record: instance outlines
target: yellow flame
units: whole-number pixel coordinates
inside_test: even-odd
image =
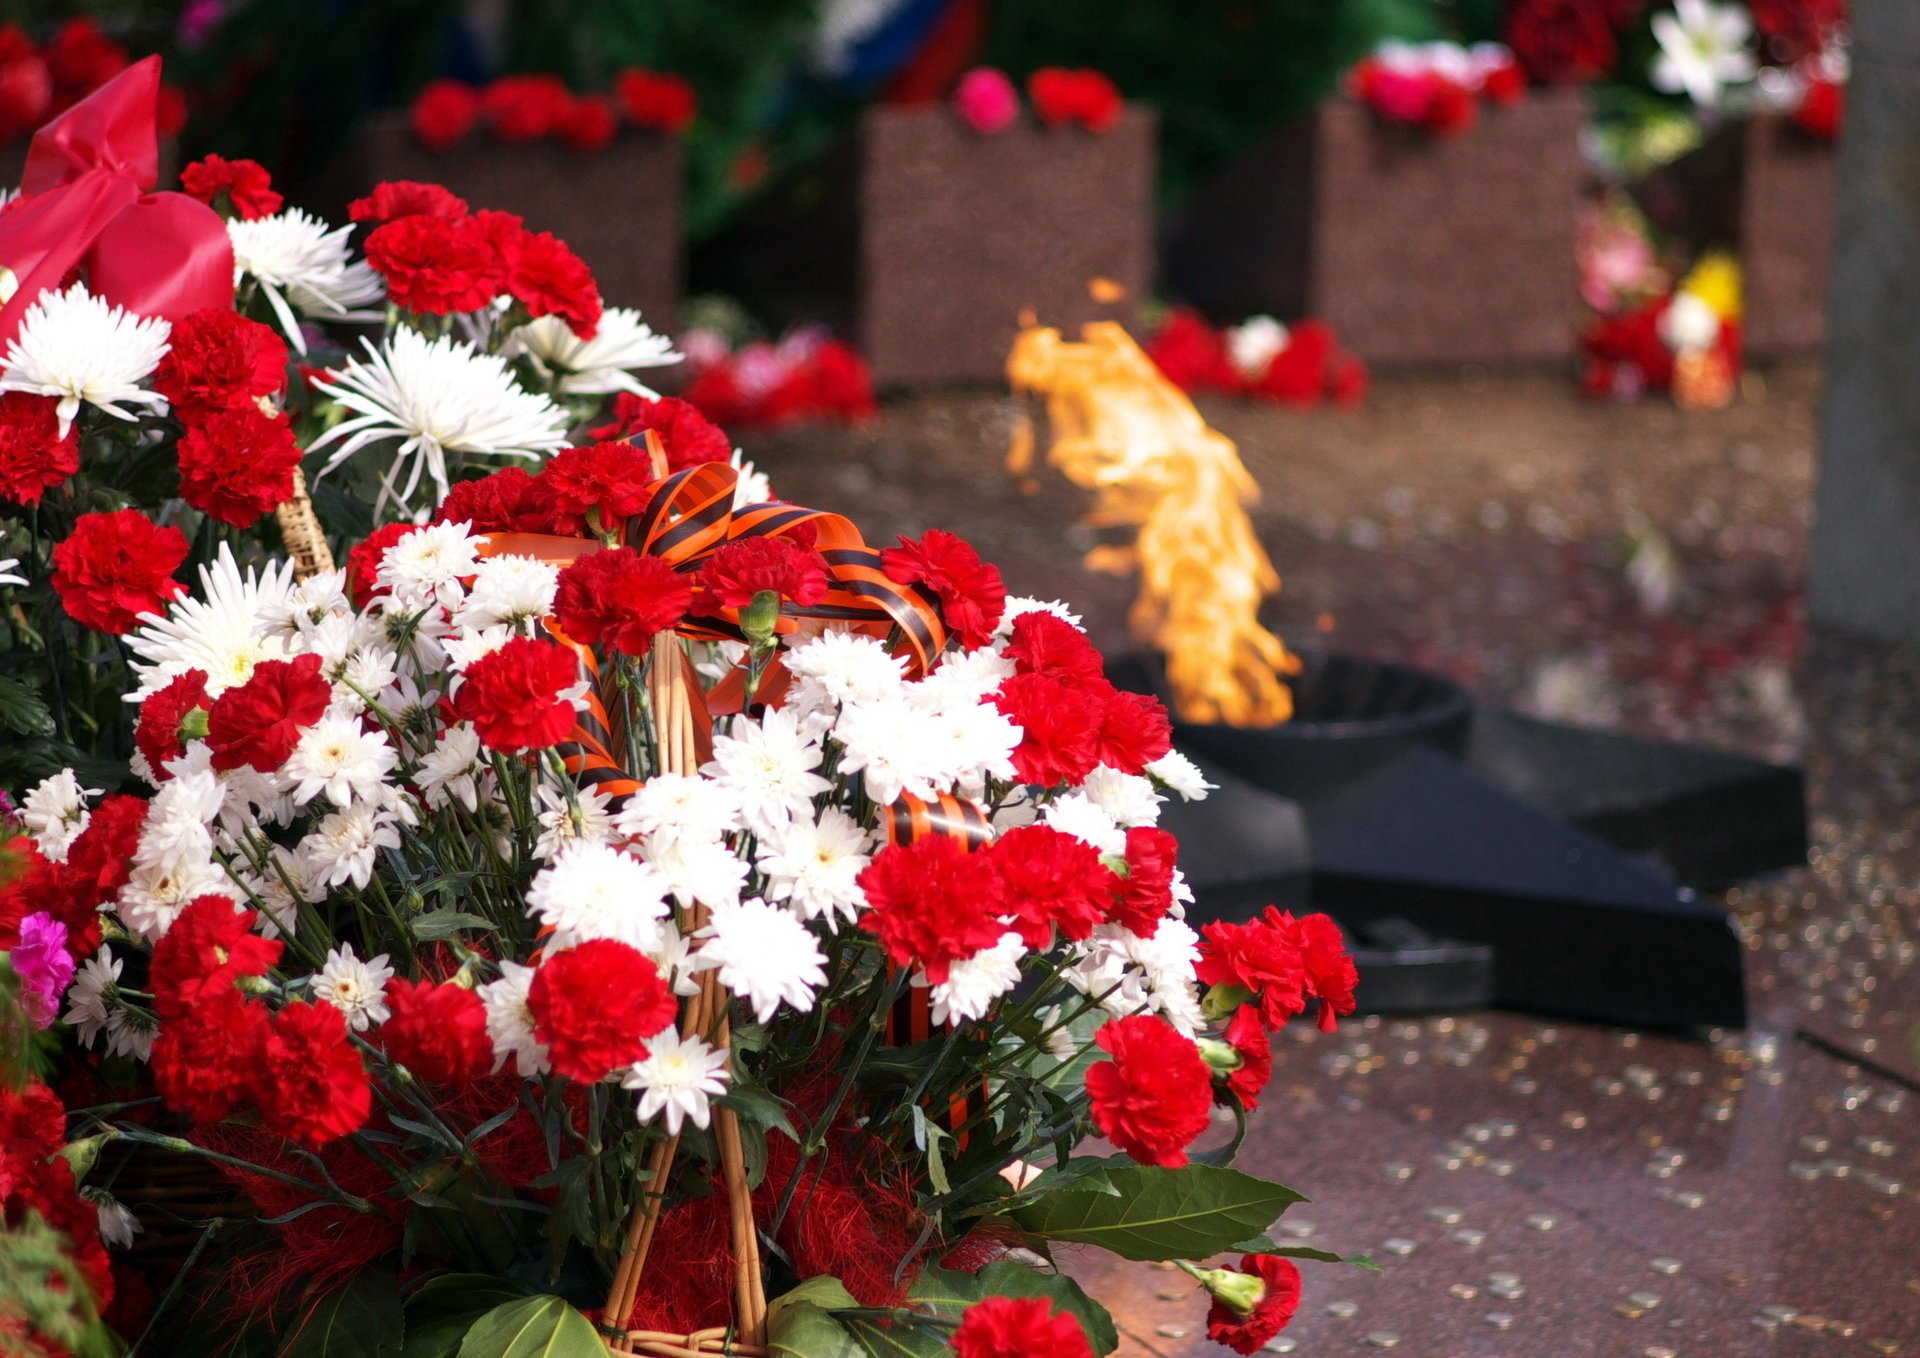
[[[1080,341],[1065,341],[1057,329],[1026,325],[1009,356],[1007,372],[1016,394],[1045,397],[1053,438],[1046,460],[1076,484],[1098,494],[1084,521],[1091,527],[1133,527],[1138,530],[1132,547],[1098,547],[1085,558],[1088,567],[1122,573],[1138,568],[1141,588],[1128,620],[1136,638],[1163,651],[1177,712],[1184,720],[1261,727],[1289,719],[1292,695],[1280,676],[1298,672],[1300,662],[1257,619],[1261,600],[1280,589],[1280,580],[1243,507],[1258,499],[1258,489],[1231,440],[1209,426],[1188,397],[1170,382],[1118,323],[1096,322],[1085,327]],[[1031,472],[1035,446],[1032,425],[1024,419],[1015,431],[1007,469],[1018,477]]]

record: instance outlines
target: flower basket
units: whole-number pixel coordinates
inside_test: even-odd
[[[1266,312],[1287,319],[1313,315],[1329,323],[1349,350],[1372,366],[1555,362],[1572,355],[1580,318],[1574,245],[1583,174],[1579,143],[1587,105],[1578,91],[1535,92],[1510,107],[1489,107],[1469,131],[1443,138],[1420,128],[1385,123],[1362,103],[1342,98],[1323,103],[1309,120],[1278,135],[1196,194],[1173,225],[1165,265],[1169,287],[1221,321]]]
[[[656,329],[674,324],[684,289],[681,217],[683,148],[678,135],[624,127],[607,147],[579,152],[551,141],[517,144],[477,136],[444,151],[428,149],[417,140],[403,111],[374,118],[336,172],[332,195],[344,203],[382,181],[405,180],[439,183],[474,204],[521,215],[531,230],[550,232],[567,241],[593,270],[607,304],[637,308]]]

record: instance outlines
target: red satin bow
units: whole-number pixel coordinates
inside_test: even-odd
[[[158,177],[158,142],[155,117],[161,68],[158,56],[135,64],[34,134],[21,182],[22,199],[0,218],[0,346],[15,336],[24,313],[45,290],[60,288],[76,269],[83,271],[90,292],[132,312],[177,321],[198,310],[232,306],[234,257],[223,220],[210,207],[180,193],[152,193]]]

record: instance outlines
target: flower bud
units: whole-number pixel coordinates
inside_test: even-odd
[[[1202,1014],[1208,1021],[1220,1021],[1231,1017],[1240,1006],[1255,999],[1254,993],[1242,986],[1231,983],[1221,983],[1210,987],[1202,1001]]]
[[[1212,1297],[1239,1315],[1250,1315],[1265,1297],[1266,1287],[1264,1280],[1255,1275],[1228,1269],[1207,1269],[1196,1271],[1194,1275]]]
[[[1244,1062],[1242,1054],[1228,1042],[1210,1038],[1200,1038],[1196,1041],[1201,1054],[1214,1074],[1223,1076],[1240,1069]]]
[[[781,595],[775,590],[759,590],[739,615],[741,629],[752,648],[757,651],[764,651],[772,645],[780,612]]]

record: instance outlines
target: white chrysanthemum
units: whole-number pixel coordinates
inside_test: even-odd
[[[534,857],[551,860],[576,844],[606,844],[612,839],[614,831],[613,819],[608,809],[609,795],[593,787],[558,789],[550,785],[542,785],[537,793],[543,809],[537,814],[541,830],[534,847]]]
[[[318,573],[297,582],[287,596],[270,612],[264,613],[258,622],[264,632],[280,635],[289,641],[312,634],[313,629],[331,620],[350,620],[358,622],[347,590],[345,569],[336,569]]]
[[[460,723],[443,729],[435,746],[420,762],[413,779],[427,806],[435,810],[456,802],[470,813],[477,812],[483,783],[489,775],[478,734],[470,724]]]
[[[369,882],[380,848],[400,848],[400,836],[392,811],[362,802],[328,814],[299,844],[298,850],[312,868],[316,880],[330,888],[351,881],[355,887],[364,890]]]
[[[665,879],[674,898],[684,906],[697,902],[710,906],[738,903],[750,866],[720,840],[668,833],[644,840],[645,860]]]
[[[827,807],[815,821],[800,817],[763,841],[757,866],[767,879],[766,894],[770,899],[787,901],[808,920],[825,918],[832,929],[840,919],[854,920],[867,903],[857,879],[869,859],[867,833],[850,815],[836,807]]]
[[[448,637],[443,645],[448,666],[458,676],[479,660],[501,649],[518,634],[504,624],[476,631],[468,630]]]
[[[1205,1025],[1195,981],[1195,968],[1200,955],[1198,934],[1182,920],[1170,917],[1162,919],[1150,937],[1142,938],[1116,926],[1102,926],[1111,929],[1131,960],[1141,971],[1154,1008],[1186,1036],[1192,1037]]]
[[[940,708],[982,706],[1015,672],[1015,663],[993,647],[980,647],[972,651],[948,654],[926,678],[908,687],[918,705]]]
[[[241,891],[211,858],[212,848],[210,839],[203,854],[184,854],[150,862],[136,862],[114,903],[115,913],[129,932],[152,944],[167,933],[176,919],[195,898],[205,895],[221,895],[237,901],[244,900]]]
[[[1008,932],[995,944],[970,957],[952,963],[947,981],[931,986],[932,1021],[937,1024],[978,1020],[984,1016],[995,1001],[1009,992],[1019,983],[1020,965],[1027,949],[1018,933]]]
[[[307,348],[296,313],[344,318],[382,298],[385,289],[377,274],[363,261],[352,260],[348,243],[353,226],[333,228],[297,208],[251,220],[229,219],[227,229],[234,255],[236,287],[245,277],[254,279],[291,343],[303,355]]]
[[[1104,855],[1124,855],[1126,847],[1126,831],[1103,809],[1082,793],[1074,792],[1057,798],[1046,806],[1042,816],[1043,822],[1060,831],[1085,841]]]
[[[153,865],[210,855],[212,845],[210,827],[219,819],[227,797],[227,788],[210,769],[182,769],[162,786],[150,803],[136,849],[136,864]]]
[[[333,471],[367,445],[399,439],[375,505],[376,516],[390,498],[410,504],[424,475],[440,498],[449,490],[447,452],[535,459],[566,446],[567,415],[547,397],[521,389],[504,361],[453,338],[432,339],[403,328],[378,349],[368,342],[366,359],[352,359],[315,388],[335,398],[351,415],[314,441],[313,450],[337,444],[321,474]]]
[[[866,795],[876,806],[892,805],[906,792],[922,798],[931,798],[951,784],[957,772],[948,733],[940,715],[908,700],[903,694],[877,702],[845,707],[832,733],[844,748],[837,770],[844,775],[861,774]]]
[[[0,376],[0,392],[19,391],[58,398],[57,413],[61,438],[65,436],[83,403],[123,421],[137,420],[137,408],[165,412],[166,399],[141,386],[168,351],[169,321],[153,317],[139,317],[90,294],[83,282],[63,291],[46,291],[25,311],[15,337],[9,342]]]
[[[1023,731],[995,706],[981,701],[963,700],[964,694],[950,694],[926,683],[907,685],[908,701],[930,718],[930,747],[926,757],[935,768],[935,782],[942,787],[951,785],[971,795],[979,795],[989,778],[1011,783],[1017,776],[1011,756],[1023,738]]]
[[[1188,757],[1176,750],[1172,750],[1146,767],[1146,773],[1159,784],[1188,802],[1204,800],[1210,791],[1215,790],[1216,786],[1208,782],[1198,766]]]
[[[662,921],[668,916],[667,882],[653,867],[606,843],[577,843],[568,847],[535,875],[526,893],[527,911],[553,932],[548,946],[559,950],[594,939],[614,939],[645,953],[658,946]]]
[[[22,821],[33,837],[41,853],[52,862],[64,862],[71,844],[85,829],[91,817],[86,798],[100,796],[101,789],[84,789],[71,768],[46,778],[25,795],[21,808]]]
[[[464,596],[463,580],[479,571],[479,539],[465,522],[428,525],[407,533],[386,550],[376,568],[376,584],[389,592],[392,607],[411,613],[435,604],[457,605]]]
[[[385,997],[386,984],[395,975],[385,953],[365,960],[358,958],[349,943],[328,951],[321,971],[312,977],[312,989],[316,998],[331,1004],[345,1015],[352,1031],[364,1032],[392,1016]]]
[[[485,1007],[487,1031],[494,1050],[497,1071],[511,1055],[521,1078],[545,1074],[550,1068],[548,1049],[536,1036],[534,1020],[528,1005],[528,995],[536,969],[503,959],[500,978],[479,987],[477,991]]]
[[[739,450],[735,449],[729,461],[738,473],[733,507],[737,511],[748,506],[774,501],[769,479],[765,474],[757,470],[752,462],[743,458]]]
[[[82,963],[66,996],[68,1008],[62,1020],[74,1029],[83,1045],[90,1049],[104,1033],[107,1054],[148,1060],[155,1032],[147,1020],[130,1012],[118,997],[117,986],[123,963],[112,955],[111,948],[104,944],[93,957]]]
[[[674,994],[685,997],[698,993],[699,983],[695,972],[692,941],[681,934],[671,921],[664,921],[661,926],[659,942],[645,954],[656,966],[663,978],[667,978]]]
[[[287,639],[266,633],[267,619],[283,616],[293,589],[294,566],[291,560],[268,564],[262,572],[250,567],[243,575],[228,546],[222,542],[213,565],[201,567],[199,595],[184,595],[170,603],[164,616],[147,615],[148,620],[125,640],[138,659],[133,666],[140,685],[126,700],[137,703],[191,668],[203,671],[210,698],[246,681],[261,660],[286,659],[292,653]]]
[[[727,1050],[712,1047],[697,1036],[681,1037],[670,1029],[648,1040],[648,1056],[623,1074],[622,1087],[642,1092],[636,1108],[636,1117],[643,1125],[662,1113],[668,1135],[678,1135],[686,1121],[703,1130],[710,1125],[710,1100],[724,1094],[729,1077]]]
[[[1096,767],[1083,782],[1081,790],[1092,802],[1110,815],[1119,826],[1126,828],[1157,825],[1164,800],[1148,778],[1128,774],[1103,763]]]
[[[356,801],[378,800],[386,776],[397,763],[397,755],[384,732],[364,729],[358,718],[327,714],[304,732],[281,770],[296,805],[305,805],[323,794],[337,807],[345,807]]]
[[[399,657],[385,645],[370,645],[362,648],[339,663],[327,665],[323,671],[334,686],[329,710],[336,715],[356,717],[367,711],[369,702],[399,679]]]
[[[16,569],[20,563],[19,558],[0,558],[0,587],[11,586],[25,586],[30,583],[26,577],[18,573]]]
[[[1240,324],[1229,328],[1226,339],[1229,361],[1241,377],[1249,383],[1259,382],[1266,374],[1274,359],[1289,346],[1290,334],[1286,326],[1272,316],[1263,314],[1251,317]]]
[[[842,705],[879,703],[898,694],[904,685],[905,658],[889,654],[882,640],[853,632],[827,631],[787,651],[782,662],[794,679],[785,704],[804,716],[831,717]]]
[[[502,350],[504,358],[526,356],[543,378],[556,379],[558,392],[570,395],[604,395],[622,391],[653,399],[658,394],[630,375],[635,370],[672,366],[684,359],[669,339],[645,325],[637,309],[614,307],[604,309],[593,339],[581,340],[564,320],[556,315],[538,318],[510,333]]]
[[[469,628],[484,628],[502,624],[531,635],[534,622],[551,613],[560,574],[555,567],[531,557],[514,555],[490,558],[479,562],[472,584],[453,617],[456,625]]]
[[[713,841],[740,828],[740,800],[731,788],[712,779],[668,772],[655,775],[628,798],[615,820],[615,827],[624,835],[639,837],[684,837],[699,841]]]
[[[1013,623],[1018,616],[1031,612],[1047,612],[1076,627],[1082,627],[1082,618],[1061,601],[1047,601],[1025,596],[1010,596],[1007,601],[995,634],[997,638],[1004,639],[1010,636]]]
[[[756,898],[714,908],[710,924],[697,935],[700,945],[693,962],[698,970],[717,969],[723,986],[750,1006],[761,1023],[769,1022],[782,1002],[801,1014],[812,1010],[817,989],[825,984],[825,959],[812,932],[791,912]]]
[[[249,877],[248,884],[266,917],[261,926],[262,935],[272,938],[282,934],[292,937],[297,933],[299,904],[320,904],[328,895],[325,884],[317,880],[313,867],[304,854],[295,849],[274,845],[261,873]]]
[[[822,757],[822,747],[802,733],[796,715],[784,709],[769,710],[760,722],[736,718],[729,734],[715,736],[713,758],[701,771],[727,785],[740,798],[743,825],[756,834],[771,834],[799,816],[811,816],[811,799],[832,785],[817,773]]]

